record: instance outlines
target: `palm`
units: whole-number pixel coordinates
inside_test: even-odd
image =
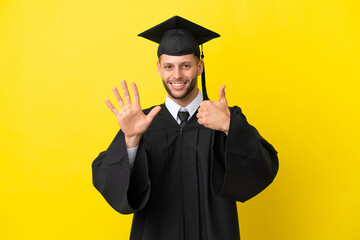
[[[113,87],[113,92],[116,99],[121,109],[121,111],[115,108],[111,102],[106,98],[106,103],[109,109],[113,112],[117,119],[119,125],[124,134],[126,139],[134,138],[135,136],[137,142],[143,133],[144,133],[151,123],[153,119],[160,110],[159,105],[151,110],[148,115],[144,114],[141,108],[140,103],[138,91],[135,83],[130,83],[133,91],[133,97],[134,103],[132,104],[129,92],[127,86],[126,82],[122,79],[121,84],[125,101],[122,99],[116,87]]]
[[[130,136],[138,135],[144,133],[151,123],[151,121],[143,112],[140,107],[133,106],[132,108],[126,108],[117,114],[117,120],[121,128],[125,135]]]

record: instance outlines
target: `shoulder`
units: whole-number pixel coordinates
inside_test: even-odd
[[[229,107],[230,113],[235,114],[242,114],[242,112],[241,108],[237,106],[232,106],[234,107]]]
[[[178,129],[178,125],[176,121],[167,109],[164,103],[162,104],[153,106],[149,108],[145,109],[143,109],[144,114],[147,115],[154,107],[159,106],[161,107],[161,109],[159,113],[155,116],[152,122],[147,130],[147,132],[156,131],[165,129],[173,127]]]
[[[145,109],[143,109],[144,114],[146,114],[147,115],[154,107],[159,106],[161,107],[161,111],[165,110],[163,109],[166,108],[165,104],[161,104],[159,105],[155,105]]]
[[[241,108],[237,106],[232,106],[234,107],[229,107],[230,112],[231,116],[231,120],[239,119],[243,119],[243,120],[247,121],[246,117],[243,113]]]

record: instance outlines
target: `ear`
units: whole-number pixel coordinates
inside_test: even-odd
[[[160,71],[161,68],[160,59],[157,61],[157,70],[159,75],[161,76]]]
[[[204,59],[200,59],[198,65],[198,72],[197,76],[200,76],[201,75],[203,71],[203,65],[204,67],[203,63],[204,65],[203,60]]]

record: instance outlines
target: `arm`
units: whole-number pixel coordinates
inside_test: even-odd
[[[148,175],[147,160],[144,148],[140,140],[142,136],[161,107],[154,107],[147,116],[142,111],[140,105],[138,93],[135,83],[131,83],[134,95],[134,103],[132,106],[125,80],[121,82],[126,104],[122,99],[117,89],[113,88],[114,94],[122,110],[118,111],[109,100],[105,100],[107,105],[117,118],[119,124],[121,129],[106,151],[101,153],[94,161],[92,166],[93,172],[93,183],[95,187],[103,196],[112,207],[119,212],[125,214],[134,212],[142,209],[145,205],[149,196],[150,190],[150,181]],[[130,148],[139,146],[137,151],[132,170],[131,168],[127,148]]]
[[[119,131],[107,150],[99,154],[92,164],[93,180],[93,184],[109,204],[111,206],[117,211],[124,214],[128,214],[142,209],[145,205],[148,199],[150,191],[150,181],[148,176],[146,163],[147,163],[146,155],[140,146],[137,154],[136,165],[134,164],[133,171],[131,171],[123,132]]]
[[[205,101],[201,103],[197,116],[198,122],[206,127],[216,130],[214,134],[212,167],[211,178],[212,188],[215,195],[229,198],[244,202],[257,194],[267,187],[273,180],[278,170],[278,163],[277,152],[267,141],[263,139],[255,128],[248,123],[240,108],[237,107],[229,108],[225,96],[225,86],[221,86],[219,93],[219,101]]]
[[[230,108],[231,118],[228,136],[219,131],[215,132],[214,143],[213,147],[214,153],[212,164],[212,187],[215,195],[232,199],[243,202],[253,197],[262,191],[272,182],[276,175],[278,170],[278,160],[276,151],[258,132],[255,128],[248,123],[240,108],[235,107]]]

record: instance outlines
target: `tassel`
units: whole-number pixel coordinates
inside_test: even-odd
[[[206,89],[205,78],[205,69],[204,62],[203,58],[204,59],[203,49],[203,45],[201,43],[201,58],[203,61],[203,68],[202,77],[201,75],[202,87],[203,99],[205,100],[209,100]]]

